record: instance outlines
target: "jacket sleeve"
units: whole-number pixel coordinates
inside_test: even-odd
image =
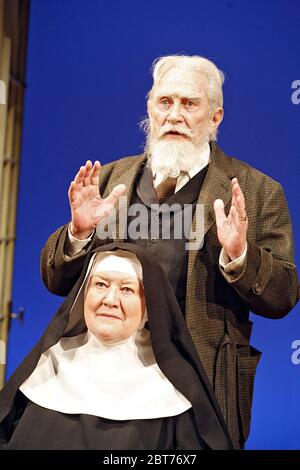
[[[95,233],[91,241],[76,255],[68,258],[65,254],[65,245],[68,235],[68,223],[55,231],[48,239],[41,253],[41,275],[44,283],[48,290],[56,295],[67,296],[79,277],[84,264],[86,254],[91,250],[100,244],[100,241]]]
[[[268,178],[260,186],[260,190],[252,209],[248,214],[249,224],[256,223],[256,240],[247,240],[248,246],[246,261],[242,274],[235,278],[221,270],[223,275],[236,291],[248,304],[251,311],[256,314],[271,318],[282,318],[292,309],[299,299],[299,285],[296,268],[294,261],[294,251],[292,230],[288,207],[284,193],[280,184]],[[257,211],[256,216],[252,218],[253,210]],[[259,205],[257,201],[262,201]]]

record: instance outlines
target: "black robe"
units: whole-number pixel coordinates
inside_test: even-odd
[[[55,315],[42,337],[11,377],[0,394],[0,436],[2,449],[102,449],[108,450],[121,449],[169,450],[180,449],[232,449],[232,444],[225,423],[212,389],[199,358],[172,288],[161,267],[154,261],[144,254],[142,249],[132,244],[113,243],[94,250],[87,258],[81,276]],[[110,251],[116,249],[123,249],[135,253],[141,263],[143,271],[143,280],[151,342],[158,366],[173,385],[179,391],[191,402],[192,408],[178,416],[152,419],[121,421],[111,420],[83,414],[73,415],[63,413],[41,407],[30,401],[18,389],[34,370],[42,353],[58,342],[64,336],[75,336],[84,332],[86,328],[82,314],[76,318],[68,315],[84,279],[90,258],[94,252]]]

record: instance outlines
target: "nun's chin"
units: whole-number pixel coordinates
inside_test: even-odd
[[[136,330],[132,331],[125,331],[123,326],[121,320],[115,319],[111,319],[105,322],[107,324],[103,324],[97,328],[89,329],[89,330],[96,338],[100,342],[104,344],[111,345],[121,342],[126,340],[134,334]],[[120,326],[119,324],[120,321]]]

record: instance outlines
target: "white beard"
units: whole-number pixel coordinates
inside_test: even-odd
[[[151,168],[153,175],[160,174],[165,179],[168,177],[177,177],[181,171],[187,172],[200,163],[200,155],[204,147],[208,142],[208,137],[204,142],[197,144],[197,145],[189,141],[174,142],[170,140],[156,141],[157,140],[148,143],[148,149],[149,155],[148,160],[148,164]]]
[[[211,131],[209,120],[203,123],[202,131],[197,135],[197,139],[187,127],[178,123],[177,125],[165,124],[161,129],[155,129],[155,124],[151,122],[151,118],[146,118],[140,124],[146,135],[146,143],[145,150],[148,155],[148,159],[147,166],[150,167],[154,176],[158,173],[162,176],[163,180],[169,177],[178,177],[181,171],[188,172],[201,162],[201,153],[210,141]],[[174,140],[167,137],[163,137],[168,131],[176,131],[186,135],[187,139],[181,140]]]

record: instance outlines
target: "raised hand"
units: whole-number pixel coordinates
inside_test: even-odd
[[[248,221],[246,213],[244,196],[238,183],[237,178],[233,178],[231,182],[232,197],[231,206],[228,216],[225,215],[224,208],[224,202],[220,199],[215,200],[214,205],[216,220],[218,239],[227,254],[231,260],[238,258],[243,252],[246,246],[246,239],[248,227]]]
[[[68,192],[72,218],[71,225],[71,231],[74,236],[79,239],[86,239],[96,227],[99,222],[107,216],[121,195],[125,192],[126,188],[124,184],[117,185],[113,190],[110,195],[103,199],[99,193],[99,178],[101,167],[100,162],[96,161],[93,166],[92,161],[87,161],[85,166],[81,166],[73,181],[71,183]]]

